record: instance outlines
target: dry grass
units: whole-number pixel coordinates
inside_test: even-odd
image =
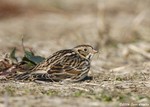
[[[19,0],[15,2],[11,0],[2,0],[0,7],[0,52],[1,56],[9,52],[13,47],[17,47],[18,55],[22,56],[21,38],[23,34],[25,38],[24,45],[28,48],[32,48],[36,54],[46,57],[57,50],[67,48],[71,48],[79,44],[83,44],[87,43],[92,45],[99,50],[99,54],[95,56],[92,62],[92,67],[89,75],[93,75],[93,80],[89,81],[84,81],[80,83],[69,84],[55,83],[23,83],[12,81],[6,82],[1,80],[0,87],[0,107],[18,107],[22,106],[27,107],[40,107],[42,106],[47,107],[51,106],[52,107],[74,107],[102,107],[137,106],[146,107],[150,106],[150,53],[150,29],[150,0],[113,0],[113,2],[110,0],[47,0],[44,1],[40,0]]]

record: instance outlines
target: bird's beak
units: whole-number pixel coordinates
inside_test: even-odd
[[[99,52],[98,51],[93,49],[93,53],[95,54]]]

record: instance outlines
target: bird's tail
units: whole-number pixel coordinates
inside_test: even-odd
[[[29,71],[27,72],[16,72],[5,74],[6,81],[7,80],[28,80],[29,78],[30,71],[29,73]]]
[[[24,73],[15,75],[13,78],[15,79],[13,80],[19,80],[23,81],[32,80],[30,74],[32,73],[30,72],[26,72]]]
[[[37,80],[44,81],[48,81],[52,82],[56,81],[60,81],[60,79],[53,75],[46,73],[35,73],[31,72],[33,73],[29,72],[25,72],[27,73],[20,74],[14,77],[16,78],[14,78],[17,82],[17,80],[22,81],[33,81]]]

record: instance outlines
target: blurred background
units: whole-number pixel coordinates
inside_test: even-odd
[[[81,44],[87,43],[98,47],[109,44],[114,45],[117,43],[128,43],[140,41],[150,41],[150,29],[149,31],[150,25],[150,5],[149,7],[150,1],[148,0],[136,0],[130,1],[132,0],[114,0],[113,2],[110,0],[49,0],[14,0],[1,0],[0,7],[0,41],[1,45],[0,48],[3,49],[14,46],[18,45],[21,39],[22,35],[24,35],[26,45],[31,46],[40,50],[39,47],[43,50],[48,49],[56,49],[60,47],[63,48],[69,48]]]
[[[25,41],[24,44],[28,47],[32,47],[41,54],[45,55],[49,55],[49,49],[56,50],[66,48],[71,48],[79,44],[90,44],[94,46],[99,49],[100,48],[108,45],[115,46],[119,43],[124,44],[143,41],[148,42],[150,41],[150,0],[113,0],[113,2],[110,0],[43,0],[1,0],[0,7],[0,49],[4,51],[10,48],[17,46],[19,48],[22,36],[24,36]]]

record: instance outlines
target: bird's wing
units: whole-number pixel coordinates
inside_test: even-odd
[[[48,74],[54,75],[60,78],[64,79],[68,78],[77,79],[83,79],[86,75],[87,77],[87,74],[90,68],[90,64],[89,61],[78,58],[76,58],[72,56],[67,56],[65,57],[60,61],[56,63],[51,66],[48,72]]]
[[[67,50],[61,50],[56,52],[50,56],[45,60],[39,64],[35,66],[32,70],[34,72],[39,71],[37,70],[45,71],[45,74],[49,69],[50,69],[52,65],[57,64],[57,62],[59,62],[65,57],[72,54],[75,54],[75,52],[69,49]],[[43,73],[44,73],[44,72],[40,72]]]

